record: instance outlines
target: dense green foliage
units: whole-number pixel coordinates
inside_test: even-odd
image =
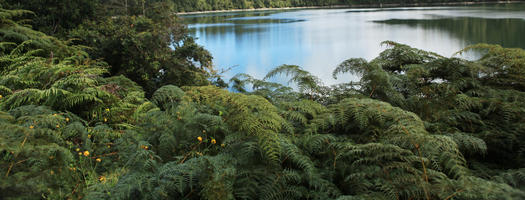
[[[213,69],[196,67],[195,62],[208,66],[205,50],[195,45],[173,18],[167,17],[161,13],[138,16],[143,10],[136,6],[137,13],[87,22],[71,31],[71,36],[78,37],[81,42],[59,39],[30,28],[26,17],[32,15],[29,11],[0,9],[0,184],[0,199],[342,199],[464,199],[468,200],[525,199],[525,51],[484,44],[471,46],[461,52],[476,50],[483,52],[483,56],[475,61],[446,57],[389,41],[383,43],[389,47],[373,60],[351,59],[343,62],[334,72],[334,77],[343,78],[345,73],[359,74],[361,81],[325,87],[321,80],[298,66],[286,65],[275,68],[262,81],[241,73],[230,80],[232,92],[213,85]],[[298,90],[267,80],[285,74]],[[200,70],[210,71],[194,76],[179,68],[160,67],[182,65],[195,74]],[[156,77],[152,86],[142,76]],[[157,39],[173,33],[175,39]],[[105,47],[115,45],[122,54]],[[176,43],[173,50],[161,49]],[[160,45],[158,49],[149,49],[150,45]],[[172,26],[159,27],[164,22]]]
[[[57,33],[53,35],[76,45],[88,46],[83,50],[89,54],[91,59],[96,60],[100,59],[109,64],[108,76],[124,75],[142,86],[148,97],[161,86],[166,84],[189,85],[206,85],[210,82],[209,78],[214,76],[214,72],[211,67],[211,54],[195,43],[193,38],[188,37],[186,29],[178,22],[178,18],[174,15],[173,4],[168,1],[133,1],[129,0],[125,5],[119,4],[119,1],[60,1],[47,5],[44,0],[37,3],[28,2],[12,4],[9,7],[30,9],[33,13],[27,13],[27,17],[34,13],[36,21],[29,20],[23,23],[27,26],[32,24],[37,30],[49,33]],[[52,10],[57,6],[74,6],[74,8],[60,8],[61,12],[56,12]],[[85,14],[87,7],[97,9],[96,16],[95,11]],[[57,32],[47,30],[57,26],[61,29]],[[64,21],[55,22],[48,18],[57,18]],[[77,19],[75,15],[80,15],[82,19]]]
[[[97,9],[96,7],[98,1],[92,0],[70,0],[66,1],[46,0],[26,0],[22,1],[18,0],[0,0],[0,5],[5,8],[12,9],[22,9],[34,11],[36,17],[32,18],[31,24],[36,29],[49,34],[63,34],[68,30],[74,28],[79,24],[80,24],[86,19],[90,19],[95,17]]]
[[[123,16],[116,18],[110,18],[100,21],[94,21],[83,24],[69,35],[74,38],[81,38],[78,43],[95,48],[87,50],[94,59],[103,59],[111,66],[109,70],[110,75],[124,75],[142,86],[149,96],[159,87],[166,84],[189,85],[208,85],[211,69],[211,55],[205,50],[194,42],[194,39],[188,36],[184,27],[176,21],[176,16],[162,16],[157,18],[138,16]]]

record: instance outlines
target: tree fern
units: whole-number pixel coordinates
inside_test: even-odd
[[[291,76],[289,83],[296,83],[299,88],[301,92],[312,94],[319,91],[319,88],[322,84],[321,80],[308,72],[304,70],[300,67],[295,65],[282,65],[268,72],[264,79],[266,80],[281,74],[285,74],[287,76]]]

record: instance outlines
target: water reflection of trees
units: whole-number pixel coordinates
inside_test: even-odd
[[[242,12],[220,13],[213,13],[205,14],[191,15],[187,15],[181,16],[181,17],[186,24],[204,24],[219,23],[223,23],[232,18],[251,17],[261,17],[268,16],[272,14],[279,12],[277,11],[255,11],[251,12]]]
[[[222,25],[212,26],[200,26],[192,28],[189,29],[191,33],[196,33],[198,32],[206,35],[207,36],[221,35],[228,34],[236,34],[238,35],[243,34],[247,34],[261,32],[267,30],[268,26],[255,26],[239,24],[220,24]]]
[[[234,34],[238,35],[245,34],[252,34],[265,31],[273,25],[277,24],[301,22],[306,20],[301,19],[279,18],[273,18],[268,16],[276,12],[251,12],[225,13],[198,15],[194,15],[187,17],[183,17],[185,23],[190,24],[188,27],[190,32],[194,35],[197,33],[201,33],[205,36],[212,36],[220,34]]]
[[[410,27],[414,27],[426,29],[439,30],[449,32],[452,36],[465,41],[470,44],[481,43],[499,44],[505,47],[514,47],[525,48],[525,40],[523,40],[523,35],[525,32],[525,20],[521,19],[493,19],[466,17],[459,17],[455,18],[446,18],[424,19],[393,19],[381,21],[374,21],[374,22],[392,25],[405,25]]]

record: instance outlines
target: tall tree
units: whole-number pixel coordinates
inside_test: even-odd
[[[196,44],[193,38],[189,36],[185,27],[173,12],[173,5],[169,2],[160,2],[146,1],[135,2],[129,1],[127,12],[117,12],[120,10],[114,10],[115,16],[96,21],[91,21],[81,25],[78,29],[72,31],[71,37],[80,39],[79,44],[93,47],[89,52],[93,57],[102,59],[110,65],[110,75],[123,75],[143,86],[149,96],[159,87],[166,84],[185,85],[206,85],[211,72],[213,71],[211,62],[212,58],[208,51]],[[118,7],[110,7],[113,9]]]

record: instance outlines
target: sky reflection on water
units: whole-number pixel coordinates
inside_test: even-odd
[[[185,16],[184,18],[192,34],[199,39],[196,41],[210,51],[214,57],[214,65],[219,69],[234,68],[223,75],[228,79],[238,73],[247,73],[257,78],[262,78],[270,69],[283,64],[299,65],[319,77],[327,84],[331,84],[359,80],[356,76],[344,75],[338,80],[333,79],[331,75],[334,68],[340,63],[348,58],[361,57],[369,60],[375,58],[385,48],[380,45],[382,41],[391,40],[438,53],[445,56],[450,56],[468,45],[478,43],[494,43],[509,47],[525,48],[525,42],[522,38],[525,33],[525,4],[512,4],[508,5],[492,5],[461,7],[399,8],[387,9],[321,9],[286,11],[270,11],[223,13],[217,13],[206,15]]]

